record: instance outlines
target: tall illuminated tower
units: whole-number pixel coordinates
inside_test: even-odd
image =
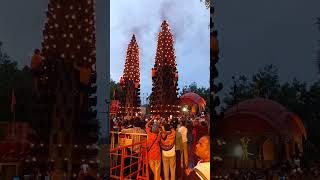
[[[140,115],[141,111],[140,110],[140,106],[141,102],[140,97],[140,82],[139,51],[139,47],[137,43],[135,35],[133,35],[131,40],[128,46],[124,70],[123,75],[120,80],[121,93],[120,102],[120,114],[126,118],[130,119],[136,116]]]
[[[98,141],[98,120],[96,119],[97,111],[94,109],[97,103],[96,90],[96,53],[95,0],[50,0],[48,5],[47,18],[44,27],[43,33],[42,52],[43,62],[39,86],[40,94],[40,99],[33,109],[36,110],[33,114],[38,114],[33,123],[36,124],[43,122],[50,124],[50,131],[44,132],[47,133],[49,146],[48,155],[54,165],[54,170],[67,172],[67,180],[72,173],[77,173],[82,159],[86,161],[95,160],[95,156],[96,152],[91,152],[91,145]],[[40,109],[45,107],[44,112]],[[37,128],[41,131],[41,126]]]
[[[173,36],[167,21],[163,21],[161,26],[161,30],[158,36],[157,48],[154,67],[152,70],[152,79],[153,85],[151,97],[151,113],[154,115],[159,115],[162,117],[169,117],[171,114],[174,118],[179,114],[178,97],[177,99],[178,91],[178,74],[176,61],[176,57],[174,51],[174,43]]]

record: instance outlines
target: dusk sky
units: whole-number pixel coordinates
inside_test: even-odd
[[[209,56],[210,52],[209,45],[209,10],[198,0],[159,0],[155,1],[145,0],[112,0],[110,6],[111,6],[110,33],[111,45],[110,54],[110,67],[111,79],[118,82],[123,72],[127,47],[131,39],[133,33],[136,34],[137,41],[140,49],[141,88],[142,102],[145,97],[144,93],[150,94],[152,86],[151,74],[151,70],[155,62],[155,58],[158,34],[160,30],[160,26],[163,20],[167,20],[174,35],[176,60],[179,76],[178,84],[181,90],[183,86],[196,82],[200,86],[209,87]]]
[[[224,83],[226,91],[232,83],[231,79],[232,75],[244,74],[251,75],[267,64],[272,63],[278,66],[281,82],[290,81],[295,77],[300,80],[310,83],[319,79],[316,61],[317,42],[320,38],[320,34],[315,23],[316,17],[320,17],[320,0],[314,0],[303,1],[297,0],[266,0],[262,1],[250,0],[217,0],[215,4],[216,8],[216,26],[219,33],[220,49],[219,76],[218,80]],[[194,81],[203,86],[208,86],[209,66],[209,46],[208,11],[200,0],[159,0],[155,1],[145,0],[111,0],[110,54],[111,74],[112,79],[118,81],[123,71],[126,49],[133,33],[136,33],[141,55],[141,93],[151,92],[151,69],[154,63],[157,38],[162,20],[167,19],[174,34],[179,76],[179,85],[187,85]],[[20,67],[30,63],[30,56],[35,48],[40,47],[43,26],[48,0],[21,1],[17,0],[0,0],[0,39],[4,44],[4,48],[12,59],[18,61]],[[101,77],[105,77],[107,70],[105,64],[109,59],[99,57],[97,67],[100,84],[103,84]],[[101,11],[106,6],[98,6],[103,0],[97,0],[97,25],[101,26]],[[98,48],[104,46],[105,42],[99,38],[97,44]]]
[[[299,0],[266,0],[262,1],[252,0],[217,0],[215,4],[216,8],[216,27],[218,31],[220,44],[220,62],[218,63],[219,73],[218,81],[223,82],[225,87],[223,92],[219,94],[220,98],[232,84],[232,75],[236,76],[242,74],[250,76],[258,71],[268,64],[273,64],[278,67],[280,80],[282,82],[292,81],[294,77],[309,84],[319,79],[319,75],[316,62],[317,40],[320,40],[320,33],[316,24],[316,18],[320,16],[320,0],[314,0],[303,1]]]

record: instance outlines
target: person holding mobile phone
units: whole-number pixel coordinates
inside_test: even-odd
[[[160,144],[159,146],[160,136],[159,124],[154,119],[150,121],[145,125],[147,136],[148,134],[148,147],[147,152],[148,150],[148,155],[149,165],[152,171],[154,176],[154,180],[160,180],[160,175],[161,159]]]
[[[162,155],[163,169],[165,180],[170,180],[168,179],[175,180],[176,162],[175,143],[175,141],[176,133],[174,128],[168,124],[165,124],[161,127],[163,127],[162,138],[160,142],[160,145],[162,149]],[[170,174],[170,179],[169,176],[169,172]]]

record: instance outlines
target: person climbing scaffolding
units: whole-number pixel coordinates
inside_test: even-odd
[[[31,62],[32,81],[32,95],[36,95],[37,98],[41,97],[40,96],[38,87],[38,83],[40,76],[40,69],[42,60],[41,57],[40,51],[39,49],[35,49],[34,54],[32,57]]]
[[[79,76],[80,86],[79,84],[80,89],[79,93],[80,99],[80,104],[79,102],[80,107],[83,107],[85,95],[88,91],[90,87],[90,81],[91,71],[92,73],[91,67],[83,63],[80,64],[74,63],[74,68],[79,72]]]

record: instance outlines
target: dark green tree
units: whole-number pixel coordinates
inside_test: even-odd
[[[212,0],[200,0],[200,2],[204,2],[205,5],[208,10],[210,8],[210,4],[211,2],[210,1]]]
[[[279,81],[278,70],[276,66],[271,64],[272,65],[266,65],[265,67],[252,77],[252,82],[251,87],[254,94],[256,96],[269,99],[274,99],[276,94],[279,89],[280,85]]]
[[[233,77],[233,85],[231,86],[229,91],[226,97],[225,97],[223,101],[229,106],[231,106],[237,103],[246,99],[252,98],[253,96],[249,80],[246,75],[241,75],[237,78]]]
[[[274,95],[277,96],[273,99],[275,100],[281,104],[286,106],[287,109],[293,112],[295,112],[300,116],[305,116],[305,115],[303,110],[306,105],[308,100],[308,98],[307,84],[303,83],[294,78],[290,85],[288,82],[280,86],[279,93]]]
[[[13,119],[11,108],[11,100],[12,90],[14,90],[15,96],[17,100],[16,108],[15,113],[16,111],[16,120],[21,121],[30,122],[31,118],[31,108],[30,110],[31,104],[31,76],[30,71],[28,67],[26,67],[21,70],[17,68],[17,62],[13,61],[4,50],[2,47],[2,42],[0,42],[0,103],[0,117],[1,117],[0,121],[9,121]]]
[[[275,99],[279,96],[279,92],[280,86],[278,72],[277,67],[273,65],[267,65],[261,70],[257,73],[253,75],[251,79],[244,75],[240,75],[239,77],[233,77],[234,84],[230,88],[223,101],[227,106],[226,108],[244,100],[249,99],[255,97],[260,97],[270,99]]]
[[[120,92],[121,88],[120,89],[120,84],[119,82],[115,82],[115,81],[111,79],[110,84],[111,90],[110,95],[111,99],[119,100],[120,96]]]

